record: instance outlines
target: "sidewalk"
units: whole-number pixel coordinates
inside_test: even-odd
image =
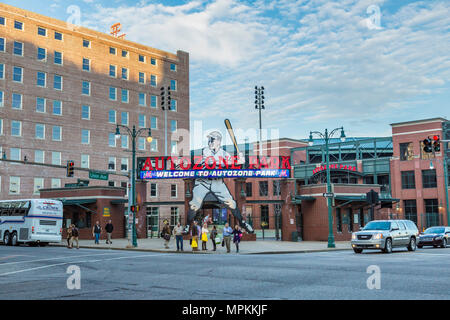
[[[304,241],[298,242],[267,240],[258,240],[256,241],[244,241],[240,243],[240,247],[239,254],[271,254],[294,253],[320,252],[329,251],[351,250],[350,241],[339,241],[335,242],[336,248],[327,248],[327,241]],[[80,248],[93,248],[104,249],[127,250],[141,251],[160,252],[167,252],[171,253],[176,252],[176,243],[173,238],[170,240],[169,249],[164,249],[164,240],[160,238],[154,238],[152,239],[137,239],[137,248],[127,248],[128,244],[128,239],[113,239],[111,244],[106,244],[105,240],[101,240],[99,245],[94,244],[94,240],[79,240]],[[199,251],[195,252],[197,254],[226,254],[226,247],[222,247],[221,244],[217,245],[217,251],[212,251],[213,246],[210,240],[207,245],[208,251],[201,251],[201,244],[199,244]],[[188,253],[193,254],[188,239],[183,242],[184,251],[179,253]],[[59,244],[50,244],[54,246],[66,246],[66,239]],[[236,252],[234,244],[231,242],[231,254]]]

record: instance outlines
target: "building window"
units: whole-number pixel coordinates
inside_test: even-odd
[[[55,39],[58,40],[62,41],[63,40],[63,36],[62,33],[58,32],[55,31],[54,36]]]
[[[155,183],[151,183],[150,188],[150,196],[153,197],[157,197],[157,184]]]
[[[81,156],[81,168],[89,168],[89,155],[83,154]]]
[[[139,127],[144,128],[146,127],[146,116],[143,114],[139,114],[139,118],[138,123],[139,121]]]
[[[43,188],[44,186],[44,178],[34,178],[34,185],[33,194],[39,194],[39,190]]]
[[[81,118],[85,120],[89,120],[90,118],[90,106],[86,105],[83,105],[82,107],[81,114]]]
[[[156,64],[156,59],[155,58],[151,58],[151,65],[155,65],[156,66],[157,62]]]
[[[157,96],[153,95],[151,95],[151,102],[150,106],[153,108],[156,108],[157,106]]]
[[[353,232],[353,226],[354,220],[352,208],[348,208],[347,210],[348,218],[348,230],[349,232]]]
[[[62,115],[62,102],[58,100],[54,100],[53,103],[53,114],[56,115]]]
[[[401,143],[399,144],[400,150],[400,161],[407,161],[412,160],[414,159],[413,144],[414,143],[411,142],[407,143]]]
[[[110,65],[109,68],[109,73],[110,77],[112,77],[116,78],[116,66],[114,65]]]
[[[259,181],[259,195],[262,196],[268,196],[268,181]]]
[[[16,41],[14,41],[13,51],[14,55],[23,56],[23,43]]]
[[[124,80],[128,80],[128,69],[126,68],[122,68],[122,74],[121,72],[122,76],[123,81]]]
[[[61,126],[53,126],[52,129],[52,140],[55,141],[61,141],[62,139],[62,131]]]
[[[128,171],[128,158],[122,158],[121,161],[121,171]]]
[[[44,158],[45,152],[42,150],[35,150],[34,158],[34,162],[39,163],[44,163]]]
[[[129,94],[127,89],[121,89],[121,99],[122,103],[128,103],[129,99]]]
[[[47,36],[47,30],[45,28],[39,27],[38,28],[38,35],[45,36]]]
[[[52,164],[57,165],[61,165],[61,152],[57,152],[55,151],[53,152],[52,153]]]
[[[265,229],[269,229],[270,228],[269,221],[269,206],[267,205],[261,205],[260,210],[261,208],[261,225],[264,221],[266,224]]]
[[[0,52],[5,52],[5,40],[4,38],[0,38]]]
[[[171,154],[176,154],[177,152],[177,141],[171,141]]]
[[[10,178],[9,193],[10,194],[20,194],[20,177],[15,177],[11,176]]]
[[[86,129],[82,129],[81,132],[81,144],[89,144],[90,142],[90,131]]]
[[[109,133],[108,138],[108,144],[110,147],[114,147],[116,146],[116,142],[115,133]]]
[[[10,151],[10,158],[11,160],[15,160],[20,161],[21,159],[21,150],[18,148],[11,148]]]
[[[142,106],[146,106],[146,94],[141,92],[139,94],[139,105]]]
[[[15,66],[13,68],[13,81],[21,83],[23,82],[23,68]]]
[[[170,65],[170,70],[173,71],[177,71],[177,69],[176,64],[172,63]]]
[[[124,50],[122,50],[122,57],[123,57],[127,58],[128,56],[128,51]]]
[[[82,81],[82,93],[83,95],[87,95],[90,96],[90,85],[91,85],[89,81]]]
[[[38,47],[37,50],[37,60],[42,61],[46,61],[47,57],[47,53],[45,48]]]
[[[0,17],[0,25],[3,25],[4,27],[5,23],[5,18],[4,17]]]
[[[177,196],[177,185],[175,184],[171,184],[171,196],[172,198],[176,198]]]
[[[424,199],[425,205],[425,213],[433,213],[437,214],[439,213],[438,200],[439,199]]]
[[[117,100],[117,88],[113,87],[109,87],[109,99],[115,101]]]
[[[141,55],[139,55],[139,59],[138,57],[139,62],[145,62],[145,56]]]
[[[20,30],[24,31],[23,30],[23,22],[22,22],[15,20],[14,24],[14,28]]]
[[[122,135],[121,138],[121,147],[125,149],[129,148],[128,147],[128,135]]]
[[[281,187],[280,180],[273,180],[273,195],[276,196],[280,196],[281,194]]]
[[[337,232],[342,232],[342,221],[341,208],[336,208],[336,224]]]
[[[121,125],[129,126],[128,125],[128,112],[122,112],[121,115]]]
[[[12,122],[11,120],[11,136],[21,137],[21,121],[17,121],[13,120]]]
[[[108,170],[116,171],[115,170],[116,162],[116,158],[114,157],[109,157],[108,162]]]
[[[116,122],[116,111],[114,110],[109,110],[108,115],[108,122],[111,123],[115,124]]]
[[[171,99],[171,103],[170,110],[173,111],[177,111],[177,100],[173,99]]]
[[[434,169],[430,170],[422,170],[422,174],[423,188],[435,188],[437,187],[436,170]]]
[[[402,171],[401,173],[402,189],[415,189],[415,175],[414,171]]]
[[[54,89],[58,90],[62,90],[62,85],[63,77],[59,75],[54,75]]]
[[[46,87],[46,73],[44,72],[39,72],[38,70],[37,75],[37,86],[44,87]]]
[[[109,48],[109,53],[115,55],[116,55],[116,48],[112,47]]]
[[[85,39],[83,39],[83,47],[90,48],[90,41]]]
[[[55,51],[54,54],[54,64],[61,65],[63,64],[63,57],[61,52]]]
[[[5,68],[4,64],[0,64],[0,79],[2,79],[3,81],[4,77],[4,68]]]
[[[51,188],[60,188],[61,186],[61,179],[57,178],[52,178],[51,181]]]
[[[156,75],[151,75],[151,79],[150,84],[151,86],[156,87],[157,85],[157,79]]]
[[[139,83],[144,84],[145,84],[145,73],[141,72],[139,72]]]
[[[157,129],[157,118],[155,117],[151,117],[151,129]]]
[[[15,109],[22,109],[22,94],[14,93],[12,95],[12,108]]]
[[[417,224],[417,207],[416,200],[414,199],[412,200],[403,200],[405,216],[405,220],[406,219],[410,220]]]
[[[171,132],[176,132],[177,130],[177,120],[171,120]]]
[[[248,182],[247,184],[246,182],[245,189],[246,197],[252,197],[252,185],[254,185],[250,182]]]
[[[90,60],[86,58],[83,58],[82,69],[85,71],[90,71]]]
[[[153,139],[151,143],[150,144],[150,151],[155,152],[159,151],[158,150],[158,148],[157,139]]]
[[[3,107],[4,105],[4,92],[2,91],[0,91],[0,107]]]
[[[45,98],[37,97],[36,100],[36,112],[45,113],[46,105],[46,100]]]
[[[146,139],[143,137],[138,137],[138,149],[141,150],[145,150],[145,143]]]
[[[177,207],[171,207],[171,213],[170,226],[174,227],[179,221],[179,208]]]
[[[173,91],[177,91],[177,81],[175,80],[170,80],[170,90]]]

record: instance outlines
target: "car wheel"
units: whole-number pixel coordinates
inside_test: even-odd
[[[385,248],[383,250],[384,253],[392,253],[392,240],[393,239],[390,238],[386,239]]]
[[[11,237],[10,240],[11,243],[9,243],[13,246],[17,246],[18,245],[18,241],[17,234],[16,232],[13,232]]]
[[[448,239],[444,238],[442,243],[441,248],[446,248],[447,246],[447,240]]]
[[[3,241],[4,245],[10,245],[10,236],[9,232],[5,232],[3,237]]]
[[[434,248],[437,248],[439,246],[437,245],[433,245]]]
[[[413,237],[411,237],[408,247],[407,246],[408,251],[415,251],[416,249],[416,239]]]
[[[362,253],[363,249],[359,248],[353,248],[354,252],[358,254],[361,253]]]

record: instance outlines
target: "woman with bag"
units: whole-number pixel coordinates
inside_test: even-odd
[[[201,238],[202,242],[202,250],[207,250],[206,244],[207,244],[208,239],[207,235],[209,232],[207,225],[207,223],[204,223],[203,225]]]
[[[165,242],[164,243],[166,249],[169,249],[169,243],[171,236],[171,231],[170,227],[168,223],[168,221],[164,221],[164,226],[162,231],[162,235],[164,239]]]
[[[67,229],[67,247],[70,248],[70,242],[72,235],[72,225],[71,223]]]
[[[211,238],[213,245],[213,251],[216,251],[216,244],[217,230],[215,225],[214,225],[212,230],[211,233]]]
[[[233,233],[233,242],[235,243],[236,247],[236,253],[240,252],[239,251],[239,244],[242,236],[242,232],[238,224],[237,225],[236,223],[235,228],[232,233]]]
[[[191,243],[192,251],[198,251],[198,242],[197,244],[198,234],[199,232],[197,223],[194,219],[194,221],[193,225],[191,229],[191,234],[192,238],[191,239]]]

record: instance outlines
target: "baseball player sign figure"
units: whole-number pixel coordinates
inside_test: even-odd
[[[187,225],[189,225],[196,215],[198,210],[201,208],[204,198],[208,193],[212,193],[222,203],[227,207],[238,220],[241,227],[243,227],[248,233],[253,233],[253,228],[243,220],[241,213],[222,178],[197,178],[194,184],[192,200],[189,202],[190,208],[188,215]],[[202,151],[202,166],[204,166],[206,160],[209,167],[215,164],[217,169],[220,162],[226,160],[230,165],[234,161],[230,154],[224,150],[221,145],[222,139],[221,133],[217,131],[213,131],[207,135],[208,143],[208,147],[205,147]],[[235,164],[245,164],[245,158],[241,152],[239,152]]]

